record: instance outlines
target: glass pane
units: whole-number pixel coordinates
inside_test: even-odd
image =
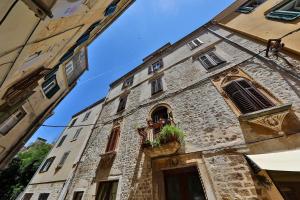
[[[205,196],[204,193],[200,180],[198,176],[198,174],[189,174],[185,177],[187,177],[188,187],[188,192],[190,195],[190,199],[193,200],[205,200]]]
[[[179,177],[174,175],[175,176],[169,176],[165,177],[166,185],[166,199],[169,200],[181,200],[180,195],[181,195],[180,188],[180,181]]]

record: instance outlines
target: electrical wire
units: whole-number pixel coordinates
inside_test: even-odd
[[[54,128],[64,128],[81,127],[94,126],[100,123],[95,123],[93,124],[87,124],[71,126],[55,125],[48,125],[44,124],[40,125],[43,127]],[[277,137],[273,137],[265,139],[253,141],[247,143],[239,144],[239,146],[243,145],[259,143],[260,142],[266,141],[279,138],[285,137],[287,136],[275,136]],[[235,65],[236,66],[244,63],[254,58],[267,50],[267,48],[262,50],[248,58]],[[282,39],[296,32],[300,31],[300,28],[298,28],[286,34],[279,38],[280,39]],[[291,133],[294,134],[299,134],[297,133]],[[213,149],[208,149],[211,150],[215,150]]]

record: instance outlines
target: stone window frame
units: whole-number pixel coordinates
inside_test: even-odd
[[[99,199],[99,195],[101,183],[110,182],[116,182],[116,181],[118,182],[116,194],[116,200],[119,200],[120,198],[121,190],[122,182],[122,178],[119,176],[115,177],[111,177],[111,176],[107,178],[108,179],[98,181],[96,185],[96,191],[95,195],[96,199]]]
[[[56,165],[56,169],[62,168],[63,166],[66,162],[66,161],[68,158],[71,152],[72,151],[68,151],[64,153],[61,158],[57,166]]]
[[[82,118],[82,122],[86,121],[89,117],[92,111],[87,111],[89,112],[86,112],[83,119]]]
[[[164,67],[164,63],[162,58],[160,58],[158,59],[151,63],[151,64],[148,68],[148,74],[156,73],[157,72]],[[159,66],[157,69],[158,64]]]
[[[113,122],[113,125],[109,135],[108,136],[107,145],[106,143],[105,153],[103,154],[109,154],[113,152],[117,152],[119,147],[121,134],[121,124],[123,120],[122,119],[118,119]],[[112,143],[114,143],[113,146],[115,148],[111,149],[111,147]],[[117,133],[114,132],[114,131],[118,131],[117,134],[116,136],[112,135]],[[116,129],[118,130],[115,130]]]
[[[164,102],[157,104],[152,107],[148,113],[147,117],[147,121],[152,120],[152,115],[154,111],[156,111],[157,108],[162,107],[166,107],[168,112],[168,115],[174,119],[173,113],[173,109],[172,108],[168,103]]]
[[[86,193],[85,189],[75,189],[73,193],[71,198],[72,200],[76,200],[75,197],[76,197],[75,194],[82,193],[83,193],[81,199],[81,200],[85,199],[83,198],[85,195],[85,191]]]
[[[133,85],[134,79],[134,75],[130,76],[128,79],[127,77],[123,83],[122,88],[123,89],[127,88]]]
[[[48,171],[53,163],[56,157],[57,156],[54,156],[47,158],[43,163],[41,166],[40,170],[39,168],[39,173],[43,173]],[[48,163],[50,163],[48,167],[46,169],[46,167]]]
[[[189,42],[186,44],[189,46],[190,50],[194,50],[195,49],[205,43],[201,40],[200,39],[198,36],[197,38],[193,39]]]
[[[6,135],[15,127],[22,121],[27,114],[26,110],[21,106],[21,107],[16,110],[13,114],[7,117],[4,121],[0,123],[0,136],[4,136]]]
[[[256,88],[261,93],[276,106],[283,104],[281,100],[280,100],[267,89],[257,82],[243,71],[239,68],[232,68],[230,69],[225,71],[221,73],[216,75],[212,78],[212,82],[219,92],[224,98],[225,101],[237,116],[239,117],[243,115],[242,113],[232,100],[229,97],[223,89],[226,83],[230,82],[230,81],[242,78],[252,83]],[[250,114],[252,113],[247,113]]]

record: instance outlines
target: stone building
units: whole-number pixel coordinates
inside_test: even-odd
[[[24,145],[33,134],[46,119],[51,116],[54,109],[60,102],[74,87],[78,78],[88,67],[86,47],[119,17],[133,2],[132,0],[41,0],[18,0],[14,1],[10,0],[1,0],[0,3],[0,67],[0,169],[5,168],[9,162]]]
[[[65,196],[65,192],[69,185],[69,183],[73,176],[83,152],[92,132],[94,126],[102,108],[103,99],[102,99],[74,115],[68,126],[64,130],[59,138],[30,182],[20,198],[24,200],[35,199],[41,200],[48,199],[64,199]]]
[[[286,185],[277,184],[270,178],[273,174],[259,168],[249,155],[284,151],[298,148],[300,143],[299,133],[300,129],[299,116],[300,112],[299,77],[290,72],[281,62],[271,57],[266,57],[262,51],[266,46],[246,36],[221,26],[214,22],[209,22],[173,44],[167,44],[143,59],[143,63],[110,85],[110,90],[103,104],[102,110],[67,192],[66,199],[95,199],[99,200],[114,199],[172,199],[246,200],[263,199],[299,199],[297,188],[300,179],[289,182],[291,186],[285,191]],[[185,134],[183,141],[161,140],[161,145],[155,145],[162,129],[170,124],[182,130]],[[290,56],[298,66],[300,61]],[[81,197],[76,196],[80,191]],[[294,177],[300,176],[297,172]]]

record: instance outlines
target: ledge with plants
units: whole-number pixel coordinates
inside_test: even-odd
[[[144,153],[148,156],[152,158],[157,157],[170,155],[176,153],[180,148],[182,143],[185,136],[184,132],[179,128],[173,125],[167,125],[162,128],[162,129],[158,135],[157,134],[155,138],[153,141],[147,140],[143,142],[142,146],[144,149]]]

